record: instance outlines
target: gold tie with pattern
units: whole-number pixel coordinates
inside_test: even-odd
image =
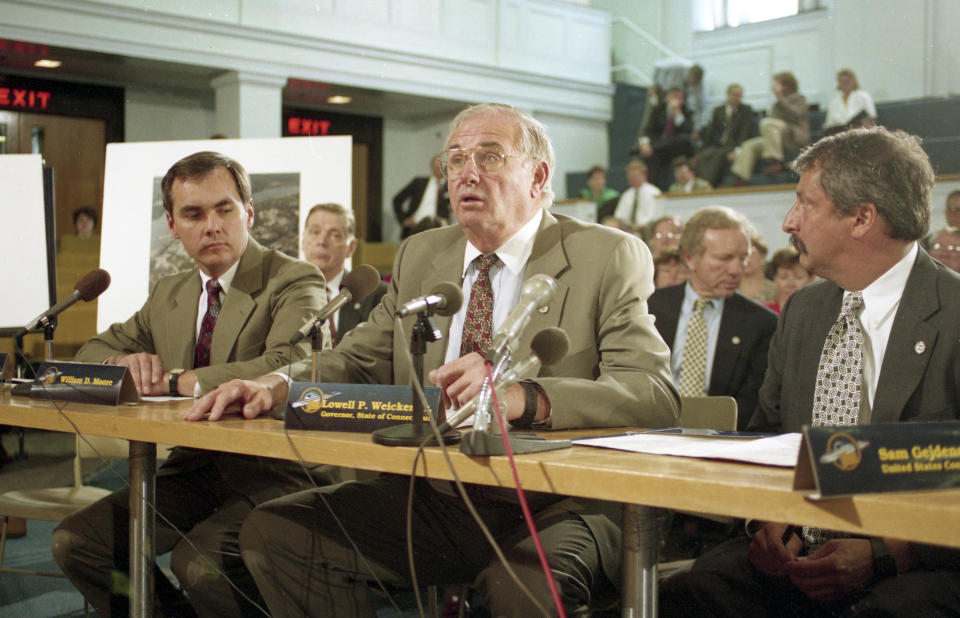
[[[863,334],[857,313],[864,304],[861,292],[855,292],[847,295],[843,302],[840,315],[829,331],[819,363],[813,403],[812,426],[845,426],[857,424],[862,396]],[[802,533],[805,548],[811,553],[828,540],[839,535],[826,530],[804,526]]]
[[[703,314],[704,308],[712,303],[710,299],[699,298],[695,301],[692,314],[688,324],[681,365],[681,373],[678,388],[680,395],[685,397],[704,396],[706,391],[705,384],[706,355],[707,351],[708,336],[706,323]]]
[[[489,272],[491,268],[500,262],[496,254],[488,254],[476,257],[473,262],[477,272],[477,277],[472,287],[464,321],[461,344],[460,357],[475,351],[485,357],[491,343],[492,332],[493,294]]]

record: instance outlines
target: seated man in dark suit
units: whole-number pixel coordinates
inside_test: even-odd
[[[217,153],[200,151],[175,163],[160,182],[168,227],[196,263],[198,268],[160,279],[141,309],[125,323],[114,325],[85,344],[76,355],[77,361],[127,366],[141,395],[199,396],[229,379],[256,376],[308,355],[307,341],[291,350],[287,340],[323,306],[325,299],[322,276],[314,266],[265,248],[248,235],[254,219],[249,176],[239,163]],[[156,477],[156,554],[172,551],[171,566],[198,615],[259,615],[257,590],[240,559],[237,539],[242,522],[254,505],[312,484],[297,463],[176,447]],[[121,490],[66,518],[53,534],[53,553],[62,570],[102,616],[127,615],[129,598],[117,581],[125,578],[129,565],[129,490]],[[155,580],[160,609],[167,615],[190,615],[187,600],[158,569]],[[330,480],[315,470],[317,481]]]
[[[739,407],[738,428],[745,428],[757,403],[758,393],[766,368],[768,346],[777,322],[775,313],[736,292],[750,251],[749,224],[743,216],[726,207],[707,207],[696,212],[684,226],[680,238],[680,252],[689,272],[687,283],[658,289],[649,299],[649,310],[655,315],[657,328],[672,351],[671,368],[681,396],[725,395],[734,397]]]
[[[751,428],[796,433],[805,425],[823,426],[957,420],[960,403],[960,324],[954,308],[960,305],[960,277],[931,259],[917,243],[929,226],[934,172],[918,138],[884,129],[855,129],[823,139],[801,153],[794,166],[801,175],[796,199],[783,224],[805,267],[825,279],[795,291],[787,302],[771,344],[768,368]],[[782,522],[751,522],[752,539],[733,540],[698,559],[691,571],[669,577],[661,588],[660,609],[662,616],[922,616],[926,618],[956,616],[960,603],[960,556],[958,552],[890,538],[855,538],[821,529],[794,530]],[[828,388],[835,396],[818,396]]]
[[[730,84],[726,91],[727,100],[726,104],[716,107],[713,111],[710,123],[702,130],[702,139],[703,145],[697,156],[696,172],[699,177],[705,179],[714,187],[719,187],[735,156],[735,149],[753,135],[753,111],[750,105],[742,103],[743,89],[739,84]]]
[[[670,163],[678,156],[692,157],[694,152],[691,136],[695,123],[692,112],[684,106],[684,91],[679,88],[671,88],[667,93],[664,101],[652,109],[644,134],[640,137],[637,149],[641,157],[647,160],[651,181],[665,192],[671,183],[671,172]]]
[[[394,196],[393,205],[396,217],[402,228],[401,238],[405,238],[411,234],[413,228],[419,220],[425,217],[439,217],[449,221],[450,215],[450,204],[446,186],[440,169],[438,156],[431,159],[431,177],[419,176],[415,177]]]
[[[504,391],[505,416],[513,426],[547,429],[630,425],[659,426],[675,423],[678,399],[669,377],[667,348],[653,326],[645,301],[653,289],[651,255],[639,239],[625,233],[550,213],[555,156],[544,126],[524,112],[502,104],[483,104],[466,109],[454,119],[443,160],[458,224],[411,236],[399,249],[389,290],[370,318],[323,358],[323,375],[330,381],[409,385],[410,368],[401,358],[409,341],[394,329],[396,309],[444,281],[461,281],[466,302],[456,314],[437,320],[445,341],[428,349],[424,359],[430,380],[442,388],[445,399],[459,408],[479,391],[490,341],[519,297],[523,280],[540,273],[556,278],[558,297],[535,315],[519,339],[520,350],[547,324],[565,329],[570,339],[570,355]],[[376,480],[344,483],[334,488],[301,492],[276,501],[246,521],[240,548],[273,614],[280,616],[374,616],[367,587],[372,571],[380,581],[409,586],[411,579],[405,541],[406,506],[409,478],[387,474]],[[475,581],[493,616],[538,616],[550,613],[553,602],[514,491],[486,488],[471,500],[536,601],[523,594],[508,575],[461,499],[446,481],[417,480],[413,528],[416,566],[420,585]],[[531,508],[560,596],[569,613],[584,611],[601,591],[617,581],[621,555],[619,507],[545,494],[530,494]],[[217,417],[226,405],[244,404],[244,414],[255,414],[286,400],[287,384],[275,374],[252,381],[232,381],[197,403],[193,414]],[[408,315],[407,330],[416,318]]]
[[[357,246],[355,235],[355,221],[353,213],[340,204],[332,203],[325,203],[312,206],[305,221],[302,243],[302,248],[305,259],[319,268],[323,274],[326,281],[327,297],[332,299],[340,293],[340,284],[346,272],[344,268],[346,260],[352,256]],[[367,320],[370,312],[378,303],[387,290],[386,283],[380,282],[376,290],[366,297],[346,304],[330,317],[329,322],[333,346],[340,342],[343,336],[358,324]]]

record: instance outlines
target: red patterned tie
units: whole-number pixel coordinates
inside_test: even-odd
[[[492,267],[500,262],[496,254],[480,255],[474,259],[474,264],[477,270],[477,278],[472,287],[465,318],[462,337],[460,356],[475,352],[485,356],[491,343],[493,306],[493,295],[489,272]]]
[[[221,306],[220,297],[221,287],[217,279],[209,279],[206,284],[206,290],[208,298],[207,310],[202,321],[196,345],[194,369],[208,366],[210,362],[210,353],[212,337],[217,318],[220,312]]]

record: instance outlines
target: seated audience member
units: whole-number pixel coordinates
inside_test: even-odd
[[[625,170],[629,188],[622,194],[613,215],[622,221],[627,222],[631,230],[638,230],[657,215],[657,203],[655,198],[661,194],[660,189],[647,181],[647,165],[637,159],[633,159],[626,165]]]
[[[587,180],[587,187],[581,189],[580,196],[595,202],[597,209],[597,220],[601,220],[603,217],[611,215],[616,206],[616,200],[620,196],[619,192],[615,189],[607,187],[607,172],[605,168],[599,165],[595,165],[589,170]]]
[[[95,236],[99,218],[97,212],[91,207],[85,206],[75,209],[72,216],[75,233],[76,237],[86,239]]]
[[[691,136],[694,126],[692,112],[684,106],[684,91],[679,88],[671,88],[666,95],[666,100],[656,106],[651,112],[645,133],[640,138],[638,148],[641,158],[645,159],[649,168],[652,182],[662,190],[666,190],[670,183],[670,162],[678,156],[692,156],[694,152]]]
[[[667,287],[684,283],[687,281],[689,274],[686,264],[684,264],[678,249],[669,249],[659,254],[654,260],[654,284],[656,288]]]
[[[738,288],[739,293],[761,303],[767,302],[776,299],[776,290],[772,281],[766,278],[766,257],[768,253],[768,246],[756,229],[751,224],[750,233],[751,252]]]
[[[679,193],[690,193],[696,191],[707,191],[712,189],[710,183],[700,178],[696,177],[687,158],[682,156],[674,159],[671,164],[673,171],[675,181],[669,188],[668,193],[678,194]]]
[[[824,132],[827,136],[853,127],[867,127],[875,125],[877,116],[877,111],[871,96],[866,91],[860,90],[856,77],[853,71],[849,69],[842,69],[837,74],[837,89],[841,93],[829,105],[823,127]]]
[[[604,218],[600,222],[600,224],[609,227],[627,232],[631,232],[630,227],[627,223],[621,220],[614,216],[609,216]]]
[[[411,235],[428,230],[446,226],[448,223],[444,218],[428,216],[420,219],[411,231]]]
[[[248,175],[238,162],[215,152],[198,152],[175,163],[161,181],[162,199],[171,236],[179,240],[197,265],[195,269],[160,279],[139,311],[126,322],[115,324],[86,343],[75,356],[77,361],[126,366],[141,395],[197,396],[232,378],[253,377],[281,367],[291,355],[296,360],[308,355],[308,341],[291,349],[289,337],[324,306],[323,277],[314,266],[261,246],[247,233],[255,218]],[[258,591],[239,557],[238,538],[241,522],[256,504],[311,485],[301,466],[294,462],[177,447],[158,471],[156,481],[156,554],[172,551],[171,567],[187,597],[162,576],[156,577],[157,600],[164,615],[190,615],[190,604],[198,615],[257,615]],[[123,489],[67,517],[53,533],[53,554],[62,571],[102,616],[126,615],[129,601],[124,581],[129,567],[129,490]]]
[[[934,234],[930,250],[931,256],[947,267],[956,272],[960,272],[960,230],[953,228],[948,228],[940,230]]]
[[[747,185],[759,158],[772,161],[763,171],[766,175],[786,170],[784,163],[785,152],[803,147],[810,141],[810,129],[807,103],[805,97],[798,92],[798,82],[791,72],[781,72],[773,76],[772,88],[776,101],[771,110],[769,116],[761,119],[759,127],[760,136],[746,141],[737,149],[731,169],[736,177],[734,185]]]
[[[798,433],[803,425],[836,426],[923,421],[957,421],[959,406],[960,323],[953,308],[960,306],[960,277],[933,261],[917,244],[928,228],[934,173],[918,137],[875,128],[853,129],[822,139],[802,153],[795,164],[800,174],[796,200],[782,224],[800,255],[800,264],[825,279],[795,291],[784,309],[770,347],[768,367],[752,429]],[[960,552],[891,538],[867,538],[810,527],[788,527],[803,521],[752,521],[752,537],[731,541],[700,557],[688,572],[671,575],[660,588],[660,614],[665,617],[714,616],[922,616],[926,618],[956,616],[960,603]],[[830,398],[817,395],[829,389]]]
[[[357,243],[355,236],[355,221],[353,213],[340,204],[323,202],[312,207],[305,221],[302,246],[305,259],[320,269],[326,282],[327,298],[332,299],[339,294],[341,281],[346,274],[345,265],[347,259],[353,256]],[[328,319],[333,345],[337,345],[344,335],[360,323],[366,321],[372,308],[376,306],[386,291],[386,284],[381,282],[371,294],[364,298],[345,304]]]
[[[948,196],[945,203],[945,217],[947,226],[951,228],[960,229],[960,188],[952,191]]]
[[[480,389],[483,360],[493,335],[517,298],[523,280],[541,272],[557,278],[561,297],[550,303],[547,314],[538,313],[520,339],[521,350],[546,323],[566,330],[574,353],[539,375],[507,388],[501,401],[511,425],[546,429],[629,425],[661,427],[675,422],[679,403],[669,375],[669,353],[646,311],[645,300],[653,290],[652,261],[644,244],[631,235],[549,213],[554,154],[544,126],[523,111],[501,104],[483,104],[466,109],[454,119],[443,157],[452,204],[460,224],[410,237],[399,250],[390,290],[371,317],[323,359],[323,375],[332,381],[408,385],[410,371],[399,355],[407,343],[394,328],[395,309],[442,281],[463,279],[465,305],[446,323],[446,355],[427,355],[429,378],[454,408],[467,403]],[[374,572],[380,581],[403,586],[410,584],[405,529],[408,477],[385,476],[297,494],[275,501],[248,517],[241,534],[241,550],[274,616],[373,616],[367,586]],[[412,543],[419,585],[475,582],[493,616],[540,616],[551,610],[539,609],[512,582],[449,482],[417,481]],[[612,518],[600,512],[608,506],[545,494],[529,494],[534,516],[567,613],[582,612],[619,571],[620,551],[619,507]],[[543,608],[554,607],[512,489],[472,491],[474,504],[511,563]],[[233,381],[198,402],[192,413],[217,418],[223,405],[245,404],[245,413],[259,413],[286,399],[287,383],[274,374],[254,381]],[[305,373],[308,363],[293,367],[295,376]]]
[[[726,91],[727,100],[726,104],[716,107],[713,111],[711,119],[702,132],[703,145],[697,155],[697,175],[716,187],[720,185],[735,156],[735,149],[753,135],[753,109],[742,101],[744,89],[738,84],[730,84]]]
[[[762,304],[779,315],[792,293],[816,280],[814,275],[801,264],[798,251],[791,246],[774,252],[770,265],[777,294],[776,299]]]
[[[695,140],[697,134],[707,123],[706,112],[707,114],[703,81],[704,71],[702,67],[698,64],[694,64],[689,68],[685,77],[684,86],[685,99],[692,114],[694,132],[693,133]]]
[[[778,320],[772,312],[738,293],[737,288],[750,252],[749,234],[753,226],[741,215],[726,207],[707,207],[696,212],[685,224],[680,239],[680,254],[689,271],[686,284],[657,289],[648,300],[649,311],[656,317],[655,325],[671,350],[671,370],[681,396],[727,395],[737,399],[738,410],[754,410],[766,367],[767,349]],[[738,428],[745,428],[751,416],[745,412],[738,419]]]
[[[395,214],[402,227],[401,239],[409,236],[417,221],[426,216],[435,216],[449,220],[450,214],[450,204],[445,182],[439,164],[439,160],[436,155],[431,161],[431,176],[416,176],[393,197],[393,204]]]
[[[680,217],[673,215],[668,215],[656,219],[647,225],[645,239],[650,248],[652,255],[655,257],[667,250],[671,249],[675,249],[679,247],[679,241],[683,227],[683,222]]]

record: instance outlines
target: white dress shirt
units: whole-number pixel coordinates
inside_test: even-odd
[[[655,198],[661,194],[660,189],[650,183],[645,183],[638,188],[630,187],[621,195],[614,213],[616,218],[634,225],[641,225],[658,217],[658,210]],[[639,192],[639,200],[636,218],[632,220],[631,216],[633,209],[634,196]]]

